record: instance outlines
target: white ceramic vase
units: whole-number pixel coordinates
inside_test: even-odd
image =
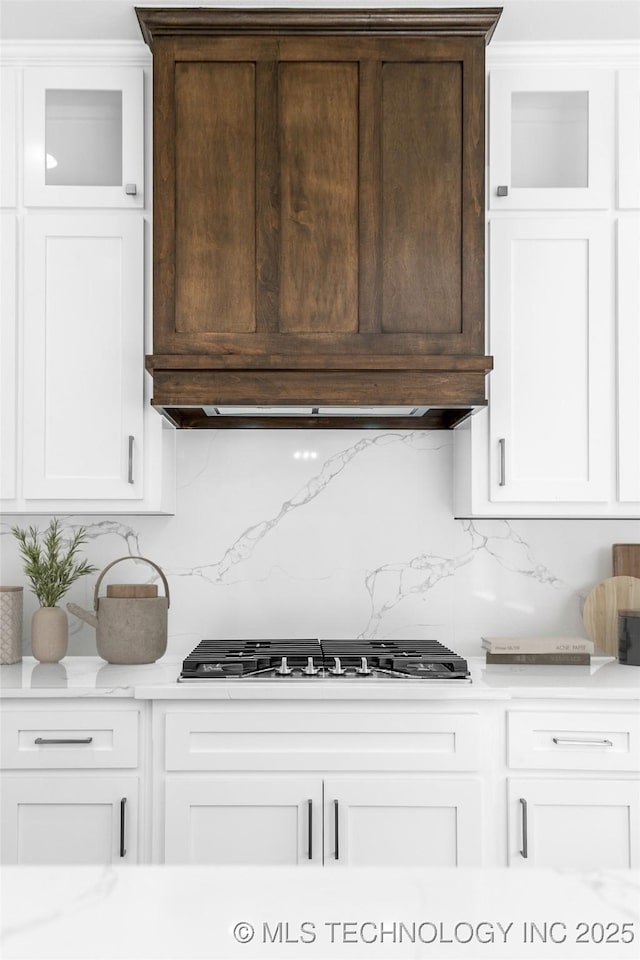
[[[62,608],[57,607],[40,607],[33,615],[31,626],[31,644],[33,656],[42,663],[56,663],[64,657],[68,648],[68,620],[66,612]]]

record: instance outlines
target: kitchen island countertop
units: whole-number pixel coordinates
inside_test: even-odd
[[[66,657],[58,664],[42,664],[28,656],[19,663],[0,667],[0,697],[5,699],[68,698],[132,698],[146,700],[429,700],[499,700],[538,697],[553,699],[617,699],[640,700],[640,667],[619,665],[614,658],[594,657],[590,666],[556,666],[486,665],[483,656],[467,657],[472,682],[456,680],[371,680],[353,679],[310,681],[299,680],[272,681],[228,680],[176,682],[182,660],[167,655],[153,665],[111,665],[97,657]]]

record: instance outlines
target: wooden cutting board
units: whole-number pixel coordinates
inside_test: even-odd
[[[586,631],[589,637],[601,651],[610,656],[618,656],[618,611],[628,609],[640,609],[640,579],[628,576],[616,576],[603,581],[591,590],[586,599],[583,612],[583,620]]]
[[[628,576],[640,578],[640,543],[633,544],[613,544],[612,551],[613,576]]]

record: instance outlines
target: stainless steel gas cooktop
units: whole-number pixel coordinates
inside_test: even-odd
[[[303,681],[356,679],[364,681],[375,679],[418,680],[471,680],[466,660],[435,640],[346,640],[282,639],[278,640],[203,640],[184,661],[178,680],[252,680]]]

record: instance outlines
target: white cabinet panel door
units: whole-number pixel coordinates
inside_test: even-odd
[[[17,323],[16,300],[16,219],[13,214],[1,213],[0,218],[0,248],[1,254],[0,297],[0,329],[1,333],[0,352],[0,499],[13,499],[16,495],[17,441]]]
[[[358,778],[351,780],[325,780],[325,865],[329,866],[466,867],[481,865],[483,824],[480,782],[475,780],[377,779]]]
[[[618,244],[617,391],[618,413],[618,499],[623,502],[640,502],[640,220],[637,216],[631,215],[618,221]]]
[[[134,499],[142,497],[143,403],[143,224],[140,218],[126,214],[62,215],[31,215],[25,223],[24,366],[24,495],[26,499]]]
[[[171,864],[273,866],[311,865],[322,863],[322,784],[319,778],[272,778],[266,777],[208,778],[204,780],[182,779],[166,783],[165,862]]]
[[[618,207],[625,209],[640,209],[640,70],[629,68],[618,72]]]
[[[17,104],[17,73],[14,68],[2,66],[0,70],[0,128],[2,132],[0,139],[0,207],[15,207],[17,200],[16,174],[17,170],[16,153],[17,140],[16,136]]]
[[[637,868],[640,864],[640,785],[639,781],[553,780],[509,780],[509,864],[514,867],[531,868],[535,867],[580,870]]]
[[[490,415],[489,462],[491,500],[498,502],[605,502],[610,496],[612,451],[611,368],[611,249],[609,225],[593,217],[574,219],[561,218],[493,220],[490,230],[490,268],[491,352],[494,356],[494,369],[490,378]]]
[[[612,72],[590,69],[537,68],[495,69],[490,74],[490,153],[488,192],[490,208],[496,210],[523,209],[589,209],[610,207],[613,193],[614,81]]]
[[[24,71],[24,201],[27,206],[117,207],[133,208],[142,207],[144,199],[143,180],[144,128],[143,103],[143,71],[137,68],[32,67]]]
[[[6,775],[2,779],[1,862],[5,864],[31,865],[128,864],[137,862],[138,826],[138,779],[131,777],[101,779],[95,778],[42,776],[27,778]]]

